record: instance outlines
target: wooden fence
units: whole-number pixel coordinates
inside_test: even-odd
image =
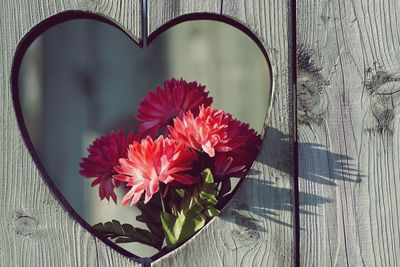
[[[339,0],[335,1],[321,0],[288,1],[282,0],[177,0],[173,1],[107,0],[3,0],[0,6],[0,51],[2,61],[0,99],[1,126],[0,131],[0,202],[0,259],[3,266],[161,266],[400,266],[400,254],[396,252],[400,246],[399,211],[399,149],[397,105],[400,95],[399,59],[400,55],[400,2],[393,0]],[[17,72],[23,52],[30,40],[54,23],[77,17],[90,17],[107,21],[119,27],[139,43],[151,41],[161,32],[178,21],[202,17],[222,20],[254,34],[268,56],[272,68],[273,97],[262,150],[252,172],[219,217],[213,220],[191,240],[176,250],[151,263],[152,259],[134,259],[108,242],[93,236],[85,222],[76,218],[68,206],[59,204],[60,196],[51,192],[43,167],[39,167],[24,125],[18,101]]]

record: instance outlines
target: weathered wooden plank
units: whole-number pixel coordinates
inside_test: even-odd
[[[221,10],[221,0],[209,0],[197,1],[189,0],[169,1],[165,1],[158,0],[154,1],[147,1],[147,15],[148,13],[147,29],[148,35],[151,36],[154,31],[158,29],[165,24],[173,19],[183,15],[189,14],[200,13],[206,13],[219,14]]]
[[[213,12],[235,20],[246,26],[259,37],[262,45],[268,53],[272,68],[273,86],[273,98],[271,111],[262,151],[257,161],[253,166],[253,171],[248,176],[232,200],[225,208],[220,216],[212,221],[193,238],[176,250],[153,262],[153,266],[293,266],[293,218],[292,213],[293,193],[292,189],[293,165],[293,126],[292,105],[293,93],[290,84],[289,34],[288,30],[289,12],[289,1],[226,1],[204,6],[198,1],[174,1],[175,6],[171,6],[170,2],[158,0],[149,2],[148,9],[148,31],[151,35],[160,26],[184,13],[180,7],[184,4],[192,8],[184,12]],[[165,12],[167,6],[171,11]]]
[[[10,81],[11,67],[17,46],[23,37],[37,24],[47,18],[61,12],[71,10],[81,10],[99,14],[108,18],[126,30],[128,34],[137,40],[141,40],[141,13],[140,0],[127,0],[117,1],[101,0],[97,1],[69,0],[52,1],[46,0],[21,1],[6,0],[1,3],[0,30],[0,49],[1,63],[0,80],[1,84],[0,95],[0,118],[1,123],[0,132],[0,200],[2,204],[0,208],[0,257],[2,266],[140,266],[109,247],[89,233],[64,210],[45,184],[28,150],[23,141],[13,106]]]
[[[301,227],[301,265],[309,266],[398,266],[400,262],[400,234],[399,213],[400,209],[399,154],[399,118],[398,114],[400,82],[398,75],[400,67],[399,25],[400,2],[391,0],[350,1],[346,0],[331,1],[315,0],[297,1],[298,64],[299,148]]]

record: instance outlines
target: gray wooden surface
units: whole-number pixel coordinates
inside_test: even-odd
[[[206,1],[198,5],[199,1],[170,1],[149,1],[148,14],[148,33],[152,34],[158,27],[183,14],[201,12],[220,14],[240,22],[248,27],[258,36],[269,55],[272,67],[273,91],[273,99],[271,113],[263,149],[257,161],[253,166],[253,171],[246,179],[233,199],[225,208],[221,215],[212,221],[192,239],[176,250],[154,262],[151,266],[293,266],[293,260],[292,177],[293,156],[292,151],[293,118],[292,113],[292,91],[290,90],[288,36],[288,1],[227,1],[223,3],[216,1]]]
[[[0,208],[0,266],[140,266],[109,247],[86,231],[81,225],[74,221],[53,196],[40,175],[21,137],[12,103],[10,79],[12,61],[18,44],[24,35],[34,26],[48,17],[67,10],[85,10],[100,14],[118,23],[131,36],[137,40],[141,39],[140,27],[141,23],[140,0],[105,1],[81,1],[65,0],[59,1],[37,0],[28,1],[20,0],[3,0],[0,7],[0,51],[2,68],[0,72],[1,89],[0,94],[0,119],[1,123],[0,132],[0,200],[2,204]]]
[[[192,240],[176,251],[158,260],[154,265],[169,266],[171,262],[176,266],[203,266],[208,264],[223,266],[257,266],[270,265],[289,266],[293,264],[292,187],[291,189],[292,144],[291,137],[293,133],[291,102],[292,96],[289,90],[287,25],[288,11],[287,3],[274,2],[264,3],[266,7],[260,11],[253,3],[237,2],[230,2],[224,5],[217,1],[200,2],[192,1],[175,1],[171,7],[163,1],[151,1],[148,8],[149,22],[149,32],[180,14],[196,12],[211,12],[228,16],[240,21],[257,34],[270,55],[274,75],[273,79],[274,107],[271,114],[271,126],[266,132],[271,137],[265,147],[276,148],[263,151],[251,174],[243,185],[233,201],[225,209],[222,216],[214,220]],[[10,76],[12,60],[18,44],[31,28],[48,17],[67,10],[80,10],[93,12],[104,16],[122,27],[134,40],[141,41],[141,10],[139,1],[56,1],[40,0],[25,2],[7,0],[1,7],[2,14],[0,32],[1,37],[0,46],[3,68],[0,75],[2,84],[0,92],[1,110],[0,150],[1,174],[0,184],[2,205],[0,209],[0,230],[1,236],[0,257],[4,266],[129,266],[139,265],[113,250],[87,232],[84,228],[74,221],[53,196],[42,179],[22,139],[12,105]],[[275,25],[268,27],[264,24]],[[271,16],[272,12],[278,16]]]
[[[288,32],[287,33],[288,4],[277,1],[267,3],[262,1],[266,8],[260,9],[253,2],[235,1],[224,4],[216,1],[201,2],[191,1],[175,1],[171,7],[163,1],[151,1],[148,8],[149,22],[149,32],[180,14],[196,12],[211,12],[225,15],[243,23],[257,34],[270,56],[273,74],[273,106],[270,127],[266,132],[271,137],[264,145],[270,149],[264,149],[254,166],[254,170],[231,203],[225,209],[222,216],[214,220],[192,240],[176,251],[158,260],[154,265],[169,266],[171,262],[176,266],[202,266],[210,264],[222,266],[257,266],[270,265],[289,266],[293,264],[292,189],[291,182],[293,120],[292,115],[292,94],[289,89]],[[8,0],[2,6],[0,35],[7,37],[1,39],[0,49],[3,60],[1,76],[2,85],[0,93],[2,104],[1,116],[2,120],[0,148],[2,152],[0,157],[2,174],[0,182],[2,204],[0,223],[2,239],[0,250],[2,261],[7,266],[55,266],[59,265],[72,266],[129,266],[136,265],[95,238],[70,217],[53,196],[43,181],[21,137],[11,100],[9,75],[14,54],[21,39],[32,27],[48,17],[67,10],[81,10],[95,12],[108,18],[122,27],[136,40],[140,40],[141,15],[138,1],[57,1],[40,0],[25,2]]]
[[[303,266],[398,266],[400,262],[397,251],[400,246],[398,178],[399,174],[398,110],[400,81],[399,73],[399,21],[400,3],[393,0],[340,1],[306,0],[297,2],[298,117],[301,233],[300,259]],[[267,51],[272,65],[273,90],[272,107],[263,149],[252,172],[220,216],[211,222],[191,240],[178,249],[154,262],[153,266],[289,266],[294,265],[293,230],[293,159],[293,91],[290,87],[289,13],[289,1],[274,0],[246,1],[148,1],[148,34],[177,16],[194,12],[208,12],[228,16],[248,26],[260,39]],[[1,189],[0,226],[1,239],[0,256],[7,266],[106,266],[130,266],[134,264],[99,241],[71,219],[45,186],[21,138],[11,100],[9,77],[13,57],[18,43],[31,27],[51,15],[70,9],[90,10],[101,13],[119,24],[133,36],[140,40],[140,14],[139,1],[17,1],[7,0],[1,5],[0,28],[0,50],[2,61],[0,100],[1,106],[0,151]]]
[[[400,57],[400,2],[390,0],[344,1],[306,0],[297,2],[298,88],[300,189],[301,226],[301,266],[400,266],[400,234],[399,213],[400,209],[399,156],[399,117],[400,81],[399,77]]]

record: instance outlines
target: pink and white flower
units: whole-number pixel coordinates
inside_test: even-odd
[[[197,155],[182,144],[179,144],[161,136],[154,140],[149,136],[139,142],[136,141],[129,145],[127,157],[119,160],[119,165],[114,168],[120,174],[114,175],[114,179],[125,182],[131,187],[129,191],[122,200],[122,204],[126,205],[130,202],[131,206],[135,205],[140,199],[143,193],[145,193],[145,198],[144,203],[146,203],[151,199],[153,195],[159,191],[160,183],[168,184],[174,182],[186,185],[196,183],[197,179],[186,173],[193,168],[193,162],[197,160]]]

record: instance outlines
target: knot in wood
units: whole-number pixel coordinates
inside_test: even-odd
[[[29,216],[23,215],[18,215],[15,221],[15,229],[16,233],[24,236],[28,236],[32,234],[37,231],[38,227],[38,222],[33,218]]]
[[[385,132],[389,133],[393,133],[393,121],[398,112],[398,108],[400,105],[400,79],[396,78],[392,75],[381,69],[377,69],[368,80],[365,87],[370,94],[370,111],[372,115],[367,118],[368,128],[369,130],[381,133]]]
[[[240,230],[236,229],[231,231],[232,238],[238,243],[244,246],[254,245],[260,238],[260,234],[257,230],[249,228],[247,229]]]
[[[247,205],[243,204],[238,206],[238,208],[232,210],[231,216],[233,216],[236,227],[235,229],[231,231],[232,238],[238,243],[244,246],[252,245],[256,241],[260,239],[260,234],[257,226],[257,222],[249,211]]]
[[[324,118],[327,108],[327,102],[326,88],[329,84],[324,78],[321,73],[321,69],[317,67],[313,61],[312,62],[310,51],[300,47],[298,52],[297,89],[298,122],[301,124],[320,124]]]

